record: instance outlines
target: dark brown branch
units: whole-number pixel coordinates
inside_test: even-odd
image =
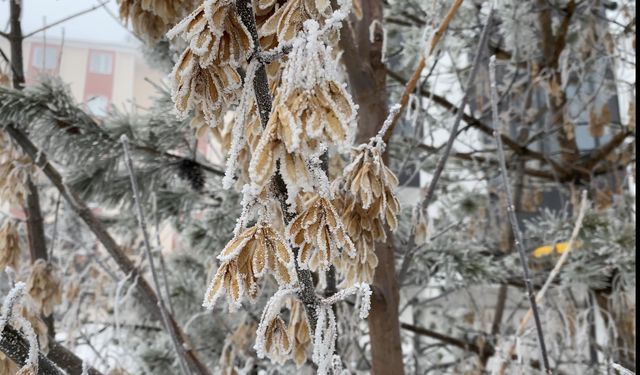
[[[39,197],[39,192],[37,187],[33,181],[33,176],[29,175],[26,183],[27,193],[25,205],[25,210],[27,218],[27,235],[31,262],[33,263],[40,259],[48,263],[48,258],[44,226]],[[22,90],[24,86],[25,81],[23,61],[23,49],[22,44],[23,38],[21,26],[21,3],[14,1],[10,1],[10,32],[11,64],[13,75],[13,88],[17,90]],[[55,338],[55,332],[53,314],[41,317],[46,324],[49,335]]]
[[[632,131],[624,131],[617,134],[607,143],[598,148],[594,150],[589,154],[588,158],[585,162],[581,164],[581,167],[586,170],[590,170],[617,148],[628,137],[634,134]]]
[[[305,308],[311,332],[315,331],[317,319],[317,314],[316,310],[318,302],[318,298],[315,292],[315,287],[309,270],[302,270],[298,265],[296,256],[294,260],[300,286],[300,290],[298,295]],[[272,99],[269,90],[268,79],[265,67],[261,62],[257,69],[253,83],[256,103],[261,121],[262,127],[265,128],[268,122],[272,107]],[[240,0],[236,2],[237,10],[245,27],[249,30],[253,40],[255,49],[253,55],[257,58],[261,53],[255,18],[251,3],[247,0]],[[286,186],[278,171],[273,180],[274,189],[282,208],[286,224],[292,219],[287,213],[287,193]]]
[[[141,302],[151,314],[154,319],[158,320],[162,318],[159,306],[159,300],[157,295],[148,283],[139,270],[116,242],[93,212],[79,196],[68,188],[64,183],[61,175],[49,162],[46,155],[37,148],[22,131],[11,125],[6,125],[5,130],[22,149],[24,153],[30,156],[33,161],[56,188],[70,205],[72,209],[85,223],[94,234],[114,260],[122,272],[136,281],[136,286],[139,293]],[[169,315],[170,324],[174,326],[180,340],[180,344],[185,347],[186,357],[193,370],[200,374],[209,374],[209,370],[198,358],[196,354],[188,344],[186,336],[176,322],[173,316]]]
[[[495,353],[495,349],[490,345],[485,343],[482,348],[476,344],[439,333],[429,329],[406,323],[401,323],[401,328],[423,336],[435,339],[449,345],[457,347],[466,351],[472,352],[479,355],[486,355],[490,356]]]
[[[79,375],[82,373],[83,361],[73,353],[50,338],[49,350],[47,354],[39,353],[38,364],[39,369],[38,374],[51,375],[63,375],[62,369],[69,375]],[[0,335],[0,349],[7,357],[20,366],[24,365],[28,356],[29,349],[29,345],[21,333],[8,324]],[[89,368],[88,374],[93,375],[103,375],[94,368]]]

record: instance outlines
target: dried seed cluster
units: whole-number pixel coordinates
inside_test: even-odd
[[[29,175],[35,172],[31,159],[17,150],[11,143],[7,137],[0,133],[0,201],[8,202],[12,204],[17,204],[22,205],[27,195],[27,180]]]
[[[299,369],[306,362],[307,356],[307,349],[311,344],[311,339],[309,327],[306,315],[304,310],[304,306],[298,300],[292,299],[290,302],[290,320],[288,328],[288,334],[290,338],[292,347],[291,356]]]
[[[378,263],[375,253],[375,241],[385,241],[386,235],[383,225],[386,223],[393,232],[397,229],[397,215],[399,211],[399,204],[394,192],[398,184],[398,180],[391,170],[384,164],[382,157],[382,147],[374,146],[370,143],[362,145],[354,149],[352,156],[353,160],[345,169],[342,185],[341,209],[343,222],[358,252],[354,258],[341,257],[338,266],[345,275],[345,285],[352,285],[357,282],[372,283],[374,270]]]
[[[294,245],[299,247],[298,262],[300,268],[305,269],[326,271],[340,254],[339,249],[346,249],[348,254],[353,256],[355,249],[352,242],[346,234],[340,218],[334,206],[328,199],[315,195],[307,204],[307,208],[292,221],[288,229],[289,237]]]
[[[305,27],[306,44],[298,40],[294,45],[282,72],[282,84],[278,89],[274,99],[272,112],[263,135],[252,156],[249,171],[251,180],[262,187],[266,185],[280,162],[283,179],[287,186],[290,202],[294,201],[299,192],[312,192],[316,184],[314,170],[319,162],[318,156],[326,150],[327,145],[345,147],[350,143],[356,111],[356,107],[344,86],[337,82],[336,61],[331,56],[331,48],[325,45],[319,39],[319,24],[309,21]]]
[[[189,11],[195,6],[195,0],[122,0],[119,7],[120,17],[124,20],[130,21],[133,27],[134,32],[150,42],[154,42],[158,40]]]
[[[42,259],[38,259],[33,264],[27,282],[27,291],[37,305],[41,309],[43,316],[48,316],[52,314],[54,306],[61,303],[62,297],[59,278],[54,271],[53,266]]]
[[[236,11],[234,0],[207,0],[166,34],[171,38],[181,35],[189,44],[177,62],[171,74],[174,92],[173,97],[177,110],[182,114],[192,109],[202,113],[206,121],[211,125],[216,125],[223,108],[236,100],[241,84],[241,77],[235,69],[243,64],[246,58],[253,50],[253,43],[250,35]]]
[[[266,328],[265,335],[265,351],[269,358],[279,364],[283,364],[288,359],[292,349],[291,342],[289,337],[287,328],[282,318],[278,315],[270,321]]]
[[[0,229],[0,269],[4,270],[8,266],[17,271],[20,260],[20,243],[19,234],[16,225],[9,220],[6,220]]]
[[[331,9],[329,0],[289,0],[272,13],[261,26],[259,30],[259,36],[267,40],[276,38],[278,42],[286,42],[292,40],[302,28],[303,22],[309,19],[321,20],[329,15]],[[269,7],[269,3],[274,4],[276,1],[258,1],[262,6],[262,11],[269,9],[270,11],[274,10],[274,6]]]
[[[272,274],[280,285],[289,285],[294,281],[293,262],[293,254],[281,237],[269,225],[259,224],[244,231],[229,242],[218,257],[222,262],[207,291],[203,305],[208,308],[213,308],[216,300],[226,291],[229,303],[233,306],[237,306],[245,294],[252,302],[257,296],[258,290],[257,279],[263,276],[268,270]]]

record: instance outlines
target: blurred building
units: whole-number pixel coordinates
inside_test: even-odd
[[[89,112],[98,117],[104,116],[110,108],[114,107],[123,110],[135,107],[144,109],[150,105],[151,99],[156,93],[154,87],[148,80],[159,84],[166,74],[151,67],[146,62],[136,44],[112,44],[89,41],[52,39],[39,37],[25,39],[23,46],[24,55],[23,59],[27,86],[36,83],[42,75],[51,75],[58,76],[70,86],[71,93],[78,102],[84,104]],[[7,40],[0,40],[0,46],[5,52],[10,50]]]

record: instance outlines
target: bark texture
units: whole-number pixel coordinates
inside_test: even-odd
[[[381,61],[383,54],[383,0],[362,0],[363,18],[343,27],[341,31],[341,44],[343,56],[354,101],[359,105],[358,129],[356,142],[364,142],[377,134],[388,114],[385,64]],[[404,374],[398,307],[399,299],[399,285],[395,267],[393,239],[391,233],[387,233],[387,242],[376,244],[376,253],[379,263],[374,276],[372,305],[368,320],[371,346],[372,366],[372,374]],[[376,25],[370,41],[370,27],[372,23]]]

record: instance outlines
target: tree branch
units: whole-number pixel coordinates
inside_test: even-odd
[[[521,145],[516,141],[501,133],[502,142],[506,145],[514,152],[519,155],[534,159],[550,165],[557,170],[562,170],[562,167],[548,158],[543,154],[529,149],[526,147]],[[427,89],[421,88],[420,91],[421,95],[430,98],[435,103],[455,115],[459,113],[459,108],[444,97],[433,93]],[[462,119],[469,125],[485,134],[490,136],[492,135],[492,131],[491,127],[480,120],[465,113],[462,113]],[[406,80],[397,73],[387,69],[387,72],[392,78],[400,83],[405,84]]]
[[[510,221],[514,237],[515,246],[518,251],[519,256],[531,310],[533,314],[537,332],[539,345],[543,364],[546,372],[551,375],[551,370],[545,345],[544,336],[529,272],[526,251],[524,248],[523,237],[518,224],[511,187],[508,178],[508,173],[506,165],[506,159],[499,131],[498,98],[495,71],[495,57],[492,57],[489,68],[490,76],[491,96],[490,94],[493,120],[494,137],[496,141],[497,151],[504,190],[506,195],[508,216]]]
[[[50,338],[49,350],[46,355],[40,351],[38,361],[39,374],[54,375],[63,375],[62,370],[71,375],[81,375],[83,366],[83,360],[67,349],[56,342]],[[29,348],[29,344],[20,332],[8,324],[2,333],[0,331],[0,351],[4,353],[7,357],[20,366],[24,365],[28,356]],[[93,375],[103,375],[94,368],[89,368],[88,374]]]
[[[449,336],[421,327],[406,323],[401,323],[401,328],[423,336],[435,339],[452,346],[481,355],[485,355],[489,356],[493,355],[495,351],[493,347],[485,343],[482,348],[475,344],[456,338]]]
[[[102,7],[110,1],[106,0],[89,8],[70,15],[38,29],[32,31],[24,35],[23,40],[48,29],[75,18],[91,12]]]
[[[158,296],[158,306],[161,314],[164,327],[170,337],[178,358],[179,365],[183,374],[188,375],[189,372],[185,362],[185,355],[184,348],[180,345],[179,340],[173,326],[169,322],[169,314],[167,310],[163,299],[161,295],[160,283],[158,278],[157,271],[151,252],[151,247],[148,233],[146,229],[146,223],[143,209],[140,200],[140,195],[134,171],[133,163],[130,156],[127,136],[123,135],[121,141],[123,146],[125,157],[125,163],[129,173],[134,197],[134,201],[137,211],[138,224],[143,235],[145,254],[151,271],[152,279],[155,288],[155,292]]]
[[[317,319],[317,314],[316,310],[318,303],[318,298],[315,292],[315,287],[309,270],[301,270],[297,262],[297,255],[294,260],[300,286],[299,297],[305,308],[311,332],[315,331]],[[267,125],[271,112],[272,100],[269,90],[268,79],[264,63],[260,62],[253,81],[256,102],[263,129]],[[261,53],[255,18],[252,6],[249,0],[238,0],[236,3],[237,10],[243,23],[250,33],[254,43],[255,49],[252,58],[258,58]],[[284,215],[285,225],[293,218],[287,214],[287,195],[286,186],[278,171],[273,179],[273,185]]]

